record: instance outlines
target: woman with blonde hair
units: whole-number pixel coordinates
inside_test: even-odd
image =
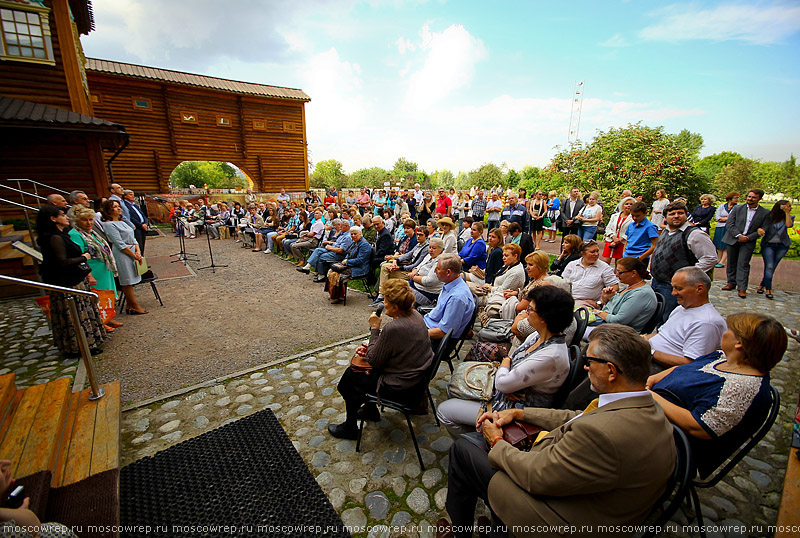
[[[710,231],[710,221],[714,218],[716,211],[716,207],[713,205],[716,201],[716,197],[711,194],[704,194],[700,196],[700,205],[695,207],[688,219],[692,225],[696,226],[704,231],[708,234]]]
[[[620,210],[611,216],[605,230],[604,237],[605,242],[603,251],[600,259],[609,264],[612,258],[618,260],[623,257],[625,246],[627,228],[632,221],[631,213],[631,209],[636,200],[632,197],[626,197],[621,200],[619,206]]]
[[[560,199],[558,198],[558,194],[555,190],[551,190],[547,195],[549,199],[547,204],[548,214],[547,212],[548,217],[551,221],[551,225],[545,228],[548,232],[548,238],[544,239],[546,242],[555,243],[557,234],[557,223],[560,212]]]

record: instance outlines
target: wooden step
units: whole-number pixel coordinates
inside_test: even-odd
[[[0,226],[0,236],[8,235],[9,234],[13,234],[14,230],[14,228],[13,224],[3,224],[1,225]]]
[[[54,471],[53,486],[57,487],[74,483],[94,474],[119,467],[119,449],[120,399],[119,380],[102,386],[105,390],[105,396],[97,401],[89,401],[90,389],[72,395],[70,399]]]
[[[18,391],[11,406],[11,414],[9,420],[4,422],[3,438],[0,444],[0,453],[6,459],[11,460],[12,464],[10,468],[12,476],[26,476],[42,470],[52,469],[57,451],[60,430],[69,400],[71,379],[64,378],[45,384],[37,385]]]

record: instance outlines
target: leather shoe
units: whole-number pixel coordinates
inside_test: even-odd
[[[310,270],[304,267],[297,267],[296,270],[302,273],[306,274],[310,274]]]
[[[738,293],[739,298],[746,299],[746,295],[747,295],[745,290],[739,290]]]
[[[735,289],[735,285],[728,284],[724,286],[721,289],[725,291],[730,291]]]
[[[439,518],[436,523],[436,538],[450,538],[454,537],[454,533],[451,526],[450,522],[444,518]]]
[[[318,276],[313,279],[314,284],[315,283],[322,283],[327,281],[327,278],[323,276]]]
[[[345,424],[347,423],[343,423],[339,424],[328,424],[327,428],[329,433],[334,437],[341,439],[357,440],[358,436],[358,429],[354,427],[355,428],[349,429]]]

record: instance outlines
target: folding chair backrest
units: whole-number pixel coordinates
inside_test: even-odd
[[[557,409],[561,408],[570,392],[587,376],[583,366],[580,348],[578,345],[569,346],[570,369],[564,382],[557,392],[552,405],[553,408]]]
[[[661,293],[655,292],[657,303],[656,310],[641,331],[641,334],[652,334],[656,329],[663,316],[666,306],[665,298]]]
[[[445,335],[441,340],[439,347],[435,353],[430,367],[428,379],[428,383],[435,377],[442,361],[445,356],[446,350],[450,345],[453,330],[449,329]]]
[[[567,344],[571,346],[580,344],[588,325],[589,311],[584,306],[575,311],[574,315],[577,323],[577,327],[574,335],[572,341]]]

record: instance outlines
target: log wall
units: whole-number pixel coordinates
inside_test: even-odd
[[[127,188],[143,192],[167,192],[170,173],[177,165],[186,160],[207,160],[231,162],[244,171],[259,191],[276,190],[283,186],[289,190],[305,190],[308,184],[308,176],[303,101],[241,95],[210,89],[189,87],[171,82],[147,81],[121,75],[87,71],[95,116],[124,125],[131,136],[131,143],[112,164],[115,181]],[[135,100],[148,100],[150,109],[135,107]],[[219,117],[227,119],[226,125],[219,125]],[[195,121],[186,121],[186,116],[192,116]]]

